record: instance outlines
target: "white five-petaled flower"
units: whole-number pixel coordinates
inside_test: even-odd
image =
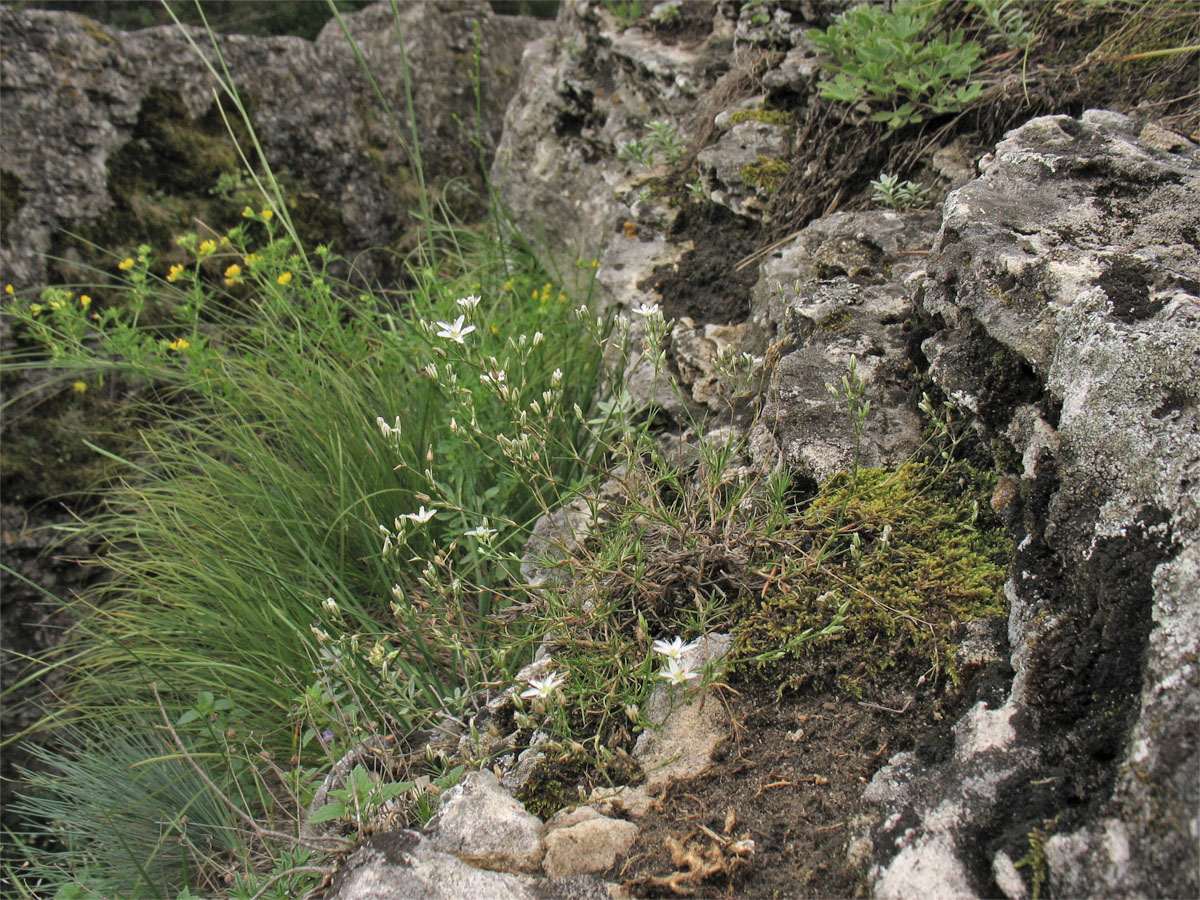
[[[427,509],[422,505],[417,513],[408,513],[399,518],[404,518],[420,524],[426,523],[436,515],[436,509]]]
[[[552,673],[541,679],[536,678],[530,679],[528,689],[521,692],[521,697],[526,699],[545,700],[551,699],[560,686],[565,682],[566,676],[561,673]]]
[[[472,295],[455,300],[458,306],[469,312],[473,311],[477,307],[481,300],[481,297],[475,295]]]
[[[484,523],[471,530],[465,532],[463,536],[477,538],[484,541],[488,541],[497,533],[496,529],[488,527],[485,519]]]
[[[669,642],[665,640],[654,640],[652,647],[653,651],[662,655],[670,660],[679,660],[683,654],[694,647],[694,643],[684,643],[681,637],[676,636],[673,640]]]
[[[673,685],[684,685],[690,679],[698,677],[697,673],[688,667],[683,665],[678,658],[668,658],[666,667],[659,672],[660,677],[666,680]]]
[[[633,313],[644,318],[649,318],[659,313],[659,305],[652,303],[644,303],[639,306],[632,309]]]
[[[463,345],[465,336],[475,330],[475,326],[469,325],[464,327],[465,319],[465,315],[461,315],[452,323],[439,321],[434,324],[441,329],[437,333],[438,337],[445,338],[456,342]]]

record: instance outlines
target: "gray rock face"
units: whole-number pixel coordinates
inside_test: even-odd
[[[646,125],[659,119],[681,124],[688,120],[701,93],[715,82],[714,61],[721,35],[692,50],[655,42],[638,29],[620,30],[601,4],[570,0],[561,5],[555,32],[531,43],[526,50],[518,93],[508,109],[491,176],[522,233],[540,238],[566,281],[587,285],[593,272],[576,261],[603,256],[606,276],[595,285],[601,303],[620,301],[631,306],[629,268],[648,274],[653,265],[670,264],[682,252],[670,246],[661,230],[643,225],[634,237],[622,231],[625,222],[639,222],[638,184],[650,171],[644,166],[619,157],[626,143],[647,140]]]
[[[10,218],[6,209],[0,260],[0,280],[23,289],[45,283],[44,255],[59,229],[78,230],[111,209],[109,160],[135,136],[148,92],[154,87],[175,96],[194,120],[208,115],[216,135],[224,132],[213,106],[212,76],[188,41],[193,41],[217,64],[206,33],[163,26],[123,34],[73,14],[0,8],[5,50],[0,66],[5,112],[0,124],[5,192],[15,208]],[[294,198],[302,198],[309,214],[326,216],[328,230],[345,234],[336,251],[351,257],[370,247],[389,244],[404,230],[414,200],[412,166],[335,20],[330,22],[315,42],[293,37],[222,36],[218,41],[232,75],[252,109],[256,130],[274,170],[287,175]],[[495,146],[505,105],[514,91],[523,44],[546,31],[546,23],[526,18],[495,16],[485,2],[441,3],[401,2],[401,20],[427,177],[440,184],[457,177],[478,188],[482,184],[479,155],[462,129],[475,122],[475,100],[471,81],[476,23],[480,26],[481,135],[486,153]],[[408,139],[401,61],[391,7],[386,2],[343,17]],[[236,109],[222,97],[227,113],[236,120]],[[164,158],[163,166],[185,166]],[[196,185],[203,192],[216,185]]]
[[[462,781],[443,796],[437,813],[426,828],[435,849],[452,854],[464,861],[506,871],[537,871],[543,854],[541,843],[543,823],[502,788],[496,776],[490,771],[482,770],[468,774]]]
[[[606,871],[631,848],[639,832],[638,826],[632,822],[606,817],[587,806],[567,812],[563,810],[548,821],[545,842],[546,852],[544,867],[547,876],[558,877]]]
[[[937,226],[937,214],[884,212],[839,213],[813,223],[791,242],[763,262],[753,294],[751,320],[770,344],[765,365],[769,374],[762,414],[749,439],[757,465],[765,471],[783,465],[816,484],[852,465],[855,446],[853,423],[842,403],[831,396],[825,385],[839,384],[854,356],[871,405],[859,461],[866,466],[896,465],[904,461],[920,444],[920,424],[910,399],[914,376],[905,324],[911,309],[912,280],[923,272],[923,251],[931,245]]]
[[[1014,863],[1041,845],[1050,891],[1059,896],[1195,896],[1200,893],[1200,666],[1200,255],[1197,251],[1196,211],[1200,206],[1200,148],[1181,138],[1169,141],[1120,114],[1091,111],[1078,120],[1062,116],[1038,118],[1009,134],[978,178],[952,194],[918,303],[930,329],[922,345],[933,377],[948,395],[977,412],[986,438],[1008,453],[1021,480],[1012,525],[1019,546],[1008,586],[1014,683],[1007,704],[995,711],[979,705],[958,725],[955,758],[931,767],[904,753],[877,775],[866,795],[883,810],[875,838],[874,888],[880,897],[1022,895]]]
[[[610,900],[611,895],[601,881],[584,878],[532,878],[471,867],[454,856],[434,849],[426,838],[413,831],[392,831],[376,835],[351,855],[334,886],[332,895],[342,900],[465,900],[469,898],[487,898],[491,900],[543,900],[549,896],[563,900]]]

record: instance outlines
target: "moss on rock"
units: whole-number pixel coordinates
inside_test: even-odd
[[[789,171],[788,164],[782,160],[759,155],[754,163],[744,166],[739,173],[744,183],[766,194],[771,194],[778,190]]]
[[[1003,586],[1012,546],[987,505],[996,477],[957,462],[944,473],[927,463],[911,462],[897,469],[866,469],[832,479],[805,510],[800,524],[823,552],[784,565],[772,590],[740,605],[736,655],[744,659],[788,647],[788,653],[778,662],[741,663],[786,687],[798,687],[814,679],[856,693],[860,684],[886,671],[897,670],[918,677],[931,669],[955,679],[955,635],[959,624],[1005,614]],[[822,631],[841,611],[844,615],[841,632],[809,641],[803,635]]]
[[[740,110],[733,112],[730,118],[731,123],[735,125],[750,121],[782,127],[789,127],[793,122],[791,114],[778,110],[755,109],[751,110]]]

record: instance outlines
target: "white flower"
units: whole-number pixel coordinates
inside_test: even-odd
[[[496,529],[488,527],[485,519],[484,523],[471,530],[464,533],[464,536],[477,538],[484,541],[489,541],[497,533]]]
[[[521,697],[526,699],[545,700],[551,699],[560,686],[565,682],[566,676],[561,673],[552,673],[541,679],[535,678],[529,680],[530,687],[526,690],[521,692]]]
[[[506,371],[502,369],[493,369],[488,373],[481,374],[479,377],[482,384],[487,385],[492,384],[501,385],[505,383],[507,378]]]
[[[481,297],[474,295],[465,297],[455,300],[458,306],[469,312],[473,311],[477,307],[481,300]]]
[[[663,640],[655,640],[652,647],[653,651],[662,655],[669,660],[674,661],[679,660],[683,654],[694,647],[694,643],[685,644],[681,637],[676,636],[671,642]]]
[[[645,303],[632,309],[633,313],[644,318],[649,318],[654,316],[659,313],[659,305],[652,303]]]
[[[410,513],[402,515],[400,518],[404,518],[420,524],[426,523],[436,515],[436,509],[427,509],[422,505],[417,513]]]
[[[452,323],[448,323],[439,321],[434,324],[442,330],[437,331],[437,336],[455,341],[456,343],[463,344],[465,336],[475,330],[475,326],[471,325],[464,327],[465,319],[465,315],[461,315]]]
[[[673,685],[684,685],[690,679],[698,677],[696,673],[690,668],[685,666],[676,658],[668,658],[667,667],[659,672],[660,677],[666,680]]]
[[[552,388],[557,388],[561,383],[564,374],[560,368],[556,368],[551,374],[550,384]]]
[[[340,608],[336,601],[333,597],[328,597],[323,601],[323,605],[328,612],[334,615],[340,614]]]
[[[402,430],[400,417],[396,415],[394,425],[389,425],[382,416],[376,416],[376,423],[385,439],[400,435]]]

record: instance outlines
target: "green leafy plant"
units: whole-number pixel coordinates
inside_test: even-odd
[[[677,162],[686,154],[686,148],[675,123],[665,120],[658,120],[647,124],[646,129],[647,133],[645,140],[636,140],[625,143],[622,147],[620,157],[651,168],[658,154],[670,164]]]
[[[375,780],[363,765],[357,765],[351,770],[344,788],[329,790],[330,801],[314,812],[308,821],[310,825],[341,819],[347,820],[361,828],[366,826],[377,811],[386,803],[409,792],[414,786],[414,782],[384,782]]]
[[[651,17],[651,21],[657,24],[662,25],[671,24],[677,22],[681,19],[680,2],[663,4],[659,7]]]
[[[870,185],[873,189],[872,202],[890,209],[902,210],[926,208],[930,203],[929,190],[926,186],[906,180],[901,182],[896,175],[881,173],[877,179],[872,181]]]
[[[616,17],[622,28],[632,27],[641,19],[643,12],[643,0],[604,0],[604,7]]]
[[[974,8],[982,18],[991,35],[1004,41],[1010,50],[1028,46],[1036,36],[1030,31],[1029,25],[1024,16],[1023,3],[1019,0],[968,0],[970,6]]]
[[[982,84],[969,80],[982,51],[979,43],[965,40],[962,29],[930,36],[928,32],[941,3],[918,0],[899,0],[889,11],[868,4],[852,8],[824,31],[813,29],[806,34],[825,55],[823,66],[834,78],[820,82],[820,96],[847,103],[866,102],[877,108],[871,117],[893,129],[924,120],[927,115],[940,115],[962,109],[982,96]]]
[[[678,133],[676,124],[667,120],[656,120],[647,125],[648,142],[651,148],[655,151],[661,152],[668,164],[675,164],[685,153],[685,146]]]

